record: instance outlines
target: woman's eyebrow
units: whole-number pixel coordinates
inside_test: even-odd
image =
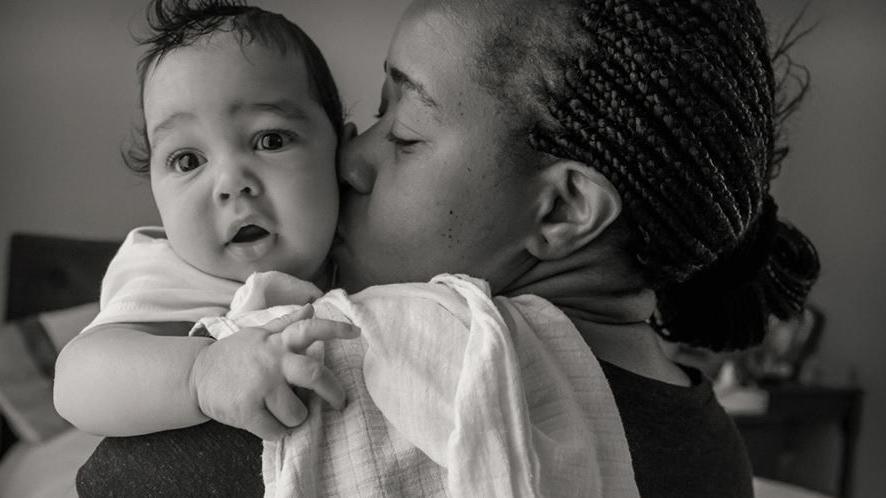
[[[407,90],[416,93],[421,101],[428,107],[436,111],[440,111],[440,106],[430,95],[423,84],[410,77],[401,70],[385,61],[384,66],[385,72],[389,74],[394,83]]]

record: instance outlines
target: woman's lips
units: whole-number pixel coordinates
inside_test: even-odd
[[[242,261],[254,261],[260,259],[269,253],[276,243],[278,235],[270,233],[260,238],[247,242],[229,242],[226,246],[227,251],[234,257]]]

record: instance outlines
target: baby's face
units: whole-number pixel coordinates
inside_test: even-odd
[[[242,282],[254,271],[279,270],[312,281],[322,273],[335,230],[338,211],[338,194],[335,167],[336,135],[321,105],[311,96],[303,57],[293,49],[283,55],[256,42],[242,47],[232,34],[218,33],[191,46],[175,49],[148,71],[144,87],[143,106],[151,154],[150,176],[153,193],[169,241],[179,256],[202,271]]]

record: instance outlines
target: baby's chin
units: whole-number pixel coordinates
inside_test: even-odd
[[[214,271],[203,271],[216,276],[241,283],[245,282],[252,274],[273,271],[284,273],[314,284],[325,291],[330,289],[333,275],[332,266],[328,260],[320,263],[318,268],[312,271],[306,271],[303,265],[293,262],[258,261],[247,264],[240,262],[236,262]]]
[[[204,273],[216,277],[241,283],[245,282],[252,274],[261,272],[276,271],[297,277],[297,278],[315,283],[319,288],[328,289],[331,282],[332,271],[330,262],[328,258],[318,262],[305,262],[303,258],[292,258],[290,253],[283,259],[280,254],[275,255],[269,254],[264,257],[252,260],[244,260],[223,254],[212,256],[204,254],[185,254],[179,253],[179,257],[189,264]]]
[[[231,263],[229,264],[214,264],[194,265],[204,273],[220,278],[241,283],[245,282],[249,276],[256,272],[267,271],[255,265],[251,265],[240,263]]]
[[[242,283],[246,281],[252,273],[274,270],[274,266],[271,262],[267,262],[263,265],[261,261],[238,261],[231,258],[201,257],[192,254],[187,257],[180,254],[181,259],[201,272],[215,277]]]

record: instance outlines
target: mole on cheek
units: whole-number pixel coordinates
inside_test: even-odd
[[[452,250],[458,246],[458,240],[454,236],[454,227],[458,219],[458,215],[455,214],[453,210],[449,210],[449,216],[451,221],[446,231],[446,237],[447,241],[448,249]]]

